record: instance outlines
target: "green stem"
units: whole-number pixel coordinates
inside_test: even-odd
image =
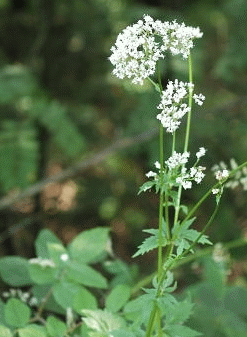
[[[163,233],[162,226],[163,222],[163,218],[164,196],[164,191],[163,187],[164,181],[164,131],[163,126],[160,122],[159,143],[159,152],[160,170],[160,174],[161,186],[160,190],[159,209],[159,223],[158,244],[158,281],[162,274],[163,254],[163,244],[162,246]],[[167,222],[166,220],[167,232],[168,237],[169,235],[169,229],[168,210],[168,206],[167,197],[165,197],[166,199],[166,214]],[[162,89],[161,75],[160,68],[158,62],[158,78],[160,94],[162,92],[163,88]]]
[[[152,311],[150,315],[148,324],[145,337],[150,337],[153,331],[154,327],[155,317],[157,313],[157,307],[156,303],[155,303]]]
[[[163,186],[164,176],[164,152],[163,145],[163,127],[161,123],[160,125],[160,137],[159,141],[160,161],[160,167],[161,165],[160,171],[160,175],[161,185],[160,189],[159,210],[159,223],[158,244],[158,279],[161,277],[162,273],[162,259],[163,253],[162,238],[162,230],[163,214],[164,194]],[[165,225],[169,226],[169,223]],[[169,228],[166,229],[169,231]]]
[[[173,135],[172,146],[172,156],[175,150],[176,137],[176,133],[174,131]]]
[[[193,88],[190,88],[189,92],[188,105],[190,109],[189,110],[187,117],[187,121],[185,138],[184,147],[184,151],[185,153],[188,149],[189,140],[190,130],[191,121],[192,109],[192,102]],[[174,220],[174,226],[175,226],[178,220],[179,215],[181,198],[182,190],[182,185],[180,185],[178,191],[178,197],[176,202]],[[191,54],[189,54],[188,58],[189,78],[189,83],[192,83],[193,79],[192,74],[192,63]]]
[[[192,102],[193,88],[190,88],[189,90],[189,94],[188,105],[190,109],[189,110],[187,118],[187,122],[185,140],[184,147],[184,151],[185,153],[188,149],[189,140],[190,132],[191,119],[192,109]],[[193,83],[192,70],[192,61],[191,54],[189,54],[188,59],[189,77],[189,83]]]
[[[197,259],[198,258],[211,254],[214,248],[213,246],[205,248],[199,250],[195,253],[185,257],[181,260],[177,261],[176,265],[171,269],[173,269],[177,268],[185,264],[193,261]],[[139,290],[151,283],[156,273],[151,273],[153,274],[149,275],[136,284],[132,289],[131,292],[132,295],[136,294]],[[239,247],[246,246],[247,244],[247,239],[245,238],[240,238],[227,243],[223,243],[223,247],[227,249],[233,249]]]
[[[157,317],[158,333],[158,337],[162,337],[163,333],[162,333],[161,318],[161,312],[159,308],[157,306]]]

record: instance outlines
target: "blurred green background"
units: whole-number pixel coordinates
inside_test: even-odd
[[[203,164],[207,167],[208,175],[203,184],[184,194],[184,204],[193,205],[214,181],[209,168],[223,159],[227,164],[233,156],[239,164],[247,160],[247,2],[243,0],[145,0],[0,0],[0,236],[0,254],[33,257],[33,241],[42,227],[51,228],[66,244],[81,230],[98,226],[108,226],[112,227],[113,249],[116,255],[129,263],[139,263],[141,275],[151,273],[155,267],[154,253],[133,261],[131,257],[145,236],[141,229],[157,226],[158,197],[153,193],[137,194],[140,185],[146,180],[145,173],[149,171],[158,157],[158,145],[156,112],[157,96],[148,83],[139,88],[112,76],[112,66],[109,61],[110,49],[121,30],[147,14],[164,21],[171,20],[184,21],[187,25],[200,27],[204,34],[193,50],[194,79],[196,92],[202,92],[206,97],[203,107],[195,107],[192,123],[191,152],[195,153],[201,145],[208,149]],[[247,222],[246,192],[238,188],[233,191],[225,191],[220,212],[208,234],[214,242],[227,242],[246,236]],[[231,281],[246,284],[246,247],[232,250]],[[168,58],[164,64],[163,80],[179,78],[188,81],[187,64],[180,58]],[[203,206],[198,215],[196,226],[201,229],[213,210],[215,199],[211,198]],[[186,268],[179,273],[184,288],[199,275],[193,276],[193,270]],[[47,186],[44,179],[55,175],[54,181]],[[169,139],[166,147],[169,154]]]

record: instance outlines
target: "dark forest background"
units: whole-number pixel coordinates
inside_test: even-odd
[[[139,186],[146,180],[145,173],[149,171],[158,157],[158,145],[156,113],[157,97],[148,86],[138,87],[111,76],[112,66],[109,61],[110,49],[120,31],[147,13],[157,19],[184,21],[187,25],[200,27],[204,34],[193,51],[194,80],[197,92],[201,92],[207,97],[202,107],[195,107],[192,123],[191,152],[196,152],[201,145],[208,149],[204,161],[209,173],[203,184],[184,194],[185,201],[189,206],[193,205],[214,181],[209,168],[223,159],[227,164],[233,156],[239,164],[247,160],[247,2],[243,0],[158,0],[154,1],[148,0],[0,0],[0,233],[0,255],[19,255],[30,258],[34,256],[33,242],[41,228],[50,228],[67,244],[78,232],[98,226],[110,226],[112,230],[113,248],[116,255],[128,263],[138,264],[140,275],[147,275],[155,269],[154,254],[132,260],[132,256],[145,236],[141,229],[156,226],[158,198],[154,193],[147,193],[137,196]],[[213,242],[230,242],[245,236],[247,229],[247,193],[238,188],[232,191],[228,189],[223,198],[221,209],[209,233]],[[246,246],[232,250],[231,281],[246,284],[247,262]],[[171,59],[167,57],[163,80],[178,78],[187,82],[187,64],[180,58]],[[212,196],[203,206],[198,216],[196,226],[201,229],[213,210],[215,201]],[[193,271],[185,269],[180,271],[180,286],[185,287],[193,281]]]

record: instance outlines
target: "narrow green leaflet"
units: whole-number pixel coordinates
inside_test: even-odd
[[[143,241],[143,243],[139,246],[137,247],[139,248],[137,252],[133,255],[133,258],[146,253],[158,247],[159,237],[158,239],[159,231],[156,229],[151,229],[147,230],[142,230],[152,235]],[[168,242],[165,236],[166,235],[163,235],[162,240],[162,246],[166,246]]]
[[[0,325],[0,337],[12,337],[12,335],[11,330],[6,327],[2,325]]]
[[[106,309],[114,313],[119,311],[127,302],[129,299],[131,294],[129,286],[122,284],[118,285],[111,291],[111,292],[106,299]]]
[[[49,336],[54,337],[58,337],[63,336],[63,335],[66,330],[66,324],[60,320],[53,316],[49,316],[47,319],[46,326],[46,328],[49,334]]]
[[[148,181],[144,183],[139,189],[138,195],[143,192],[145,192],[150,189],[154,186],[155,186],[156,182],[154,181]]]
[[[96,310],[97,308],[97,301],[93,294],[91,293],[86,289],[82,287],[81,287],[74,298],[73,304],[72,307],[77,313],[81,315],[83,309]]]
[[[35,324],[31,324],[23,328],[18,330],[19,336],[20,337],[50,337],[47,333],[45,328],[39,325]],[[58,337],[58,336],[59,335],[55,336]],[[61,336],[60,334],[59,337]]]
[[[173,234],[174,242],[177,247],[177,255],[181,255],[182,254],[184,250],[188,249],[193,242],[198,238],[200,234],[197,230],[193,229],[189,229],[189,228],[192,224],[196,218],[195,217],[179,224],[181,223],[177,223],[173,230]],[[205,244],[212,244],[208,239],[208,235],[202,235],[198,241],[198,243]]]
[[[17,256],[8,256],[0,259],[0,270],[1,278],[7,283],[12,286],[17,287],[23,286],[30,285],[33,283],[29,275],[29,264],[27,259]]]
[[[62,243],[53,232],[48,229],[45,229],[41,230],[35,242],[36,254],[38,257],[45,258],[50,258],[50,254],[48,248],[48,244],[50,243],[54,243],[62,245]]]
[[[18,299],[16,298],[11,298],[6,304],[4,309],[5,319],[7,324],[16,328],[20,328],[25,326],[28,322],[30,318],[31,314],[31,311],[29,307],[24,303]]]
[[[101,227],[99,228],[95,228],[88,230],[84,231],[78,235],[76,237],[68,246],[69,251],[72,258],[79,261],[83,263],[93,263],[97,262],[101,260],[103,254],[107,251],[109,239],[109,234],[110,228]]]

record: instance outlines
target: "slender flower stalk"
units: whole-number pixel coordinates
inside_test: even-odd
[[[190,87],[189,90],[189,96],[188,103],[189,109],[187,119],[186,132],[184,146],[184,153],[187,152],[189,143],[190,128],[191,124],[192,107],[192,103],[193,87]],[[174,223],[174,227],[176,223],[177,223],[179,214],[180,207],[180,203],[182,191],[182,185],[180,185],[179,188],[178,193],[177,204],[175,208]],[[193,83],[192,70],[192,58],[190,53],[188,58],[189,78],[189,83]]]

